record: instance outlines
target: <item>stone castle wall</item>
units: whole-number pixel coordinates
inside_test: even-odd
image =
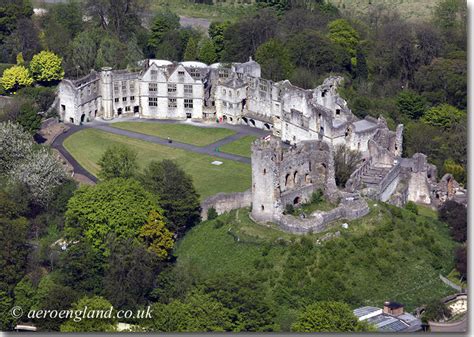
[[[201,203],[201,218],[206,221],[209,208],[214,208],[219,215],[232,210],[251,206],[251,192],[252,191],[248,190],[244,192],[230,193],[219,193],[215,195],[208,198]]]

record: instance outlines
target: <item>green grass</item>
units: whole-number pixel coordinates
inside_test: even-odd
[[[456,244],[451,240],[447,226],[441,222],[381,203],[370,202],[371,211],[366,217],[353,221],[343,221],[349,223],[349,229],[344,230],[337,221],[328,232],[341,231],[341,236],[318,245],[315,241],[325,233],[300,236],[290,234],[252,222],[244,209],[225,214],[212,221],[206,221],[193,228],[178,244],[175,251],[178,266],[192,271],[207,278],[217,278],[224,274],[244,273],[264,282],[268,297],[282,310],[294,310],[305,304],[324,299],[347,301],[352,307],[369,305],[381,307],[385,300],[394,300],[403,303],[409,311],[434,299],[442,297],[455,292],[440,281],[438,274],[448,274],[453,269],[453,250]]]
[[[174,141],[200,146],[204,146],[208,145],[235,134],[235,132],[231,130],[223,128],[199,127],[190,125],[176,124],[166,124],[142,122],[119,122],[111,124],[111,126],[117,128],[153,136],[164,138],[170,137]]]
[[[373,0],[371,3],[367,0],[329,0],[329,2],[336,6],[342,13],[345,13],[351,16],[367,15],[371,9],[381,5],[392,11],[397,11],[401,17],[410,20],[417,21],[422,20],[427,21],[431,19],[432,13],[438,2],[434,0]]]
[[[220,152],[223,152],[242,156],[250,158],[251,156],[251,144],[258,138],[255,136],[245,136],[233,142],[227,144],[219,148]]]
[[[197,4],[192,1],[184,0],[155,0],[152,4],[152,10],[157,11],[169,9],[170,10],[181,16],[193,17],[206,19],[212,21],[235,21],[242,17],[250,15],[255,10],[256,6],[253,4],[242,4],[235,1],[225,1],[215,5]]]
[[[202,199],[220,192],[231,192],[247,190],[251,184],[251,169],[250,165],[233,161],[181,150],[109,133],[92,129],[86,129],[75,133],[64,141],[64,146],[84,168],[96,176],[100,169],[97,163],[107,148],[114,144],[120,144],[128,146],[137,152],[138,165],[142,168],[153,160],[171,159],[176,161],[186,172],[192,176],[194,184]],[[210,163],[215,160],[223,161],[223,165],[215,166]]]

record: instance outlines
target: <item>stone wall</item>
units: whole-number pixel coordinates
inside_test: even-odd
[[[215,195],[208,198],[201,203],[201,216],[203,220],[206,220],[208,211],[210,208],[214,208],[219,215],[232,210],[251,206],[251,201],[252,197],[250,189],[244,192],[230,193],[219,193]]]

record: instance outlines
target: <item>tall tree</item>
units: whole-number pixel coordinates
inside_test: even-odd
[[[101,168],[99,175],[101,179],[106,180],[117,178],[130,178],[134,176],[138,167],[137,162],[137,153],[133,150],[125,146],[120,146],[116,145],[108,148],[104,153],[98,163]]]
[[[209,65],[216,62],[218,60],[218,56],[216,51],[216,47],[212,39],[204,39],[201,44],[200,48],[199,49],[199,60]]]
[[[198,45],[196,41],[193,37],[190,37],[188,40],[185,51],[184,56],[184,61],[193,61],[197,60],[198,52]]]
[[[292,72],[294,67],[292,63],[289,51],[281,42],[275,39],[271,39],[258,47],[255,56],[256,61],[261,65],[263,77],[276,81],[284,80],[289,78]]]
[[[110,311],[111,313],[110,317],[105,316],[104,318],[97,317],[89,319],[90,318],[83,319],[82,317],[79,319],[73,316],[60,326],[60,332],[112,332],[116,331],[117,319],[113,310],[112,304],[104,298],[99,296],[94,296],[92,297],[84,297],[75,303],[73,305],[71,309],[76,312],[80,311],[84,311],[87,306],[87,310],[101,310],[105,313]]]
[[[62,58],[55,54],[51,52],[47,51],[43,51],[38,54],[34,55],[29,65],[31,73],[33,77],[36,81],[44,83],[61,80],[64,76],[64,71],[62,67]]]
[[[164,210],[164,214],[168,222],[168,228],[179,236],[182,236],[186,230],[200,222],[200,208],[199,197],[193,185],[191,177],[184,172],[176,163],[170,160],[164,160],[160,162],[153,161],[146,168],[140,179],[145,188],[157,196],[160,207]]]

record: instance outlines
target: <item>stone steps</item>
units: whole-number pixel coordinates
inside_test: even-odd
[[[370,166],[364,173],[361,177],[361,182],[367,187],[377,187],[384,177],[389,173],[390,169],[391,168],[386,168],[376,167]]]

